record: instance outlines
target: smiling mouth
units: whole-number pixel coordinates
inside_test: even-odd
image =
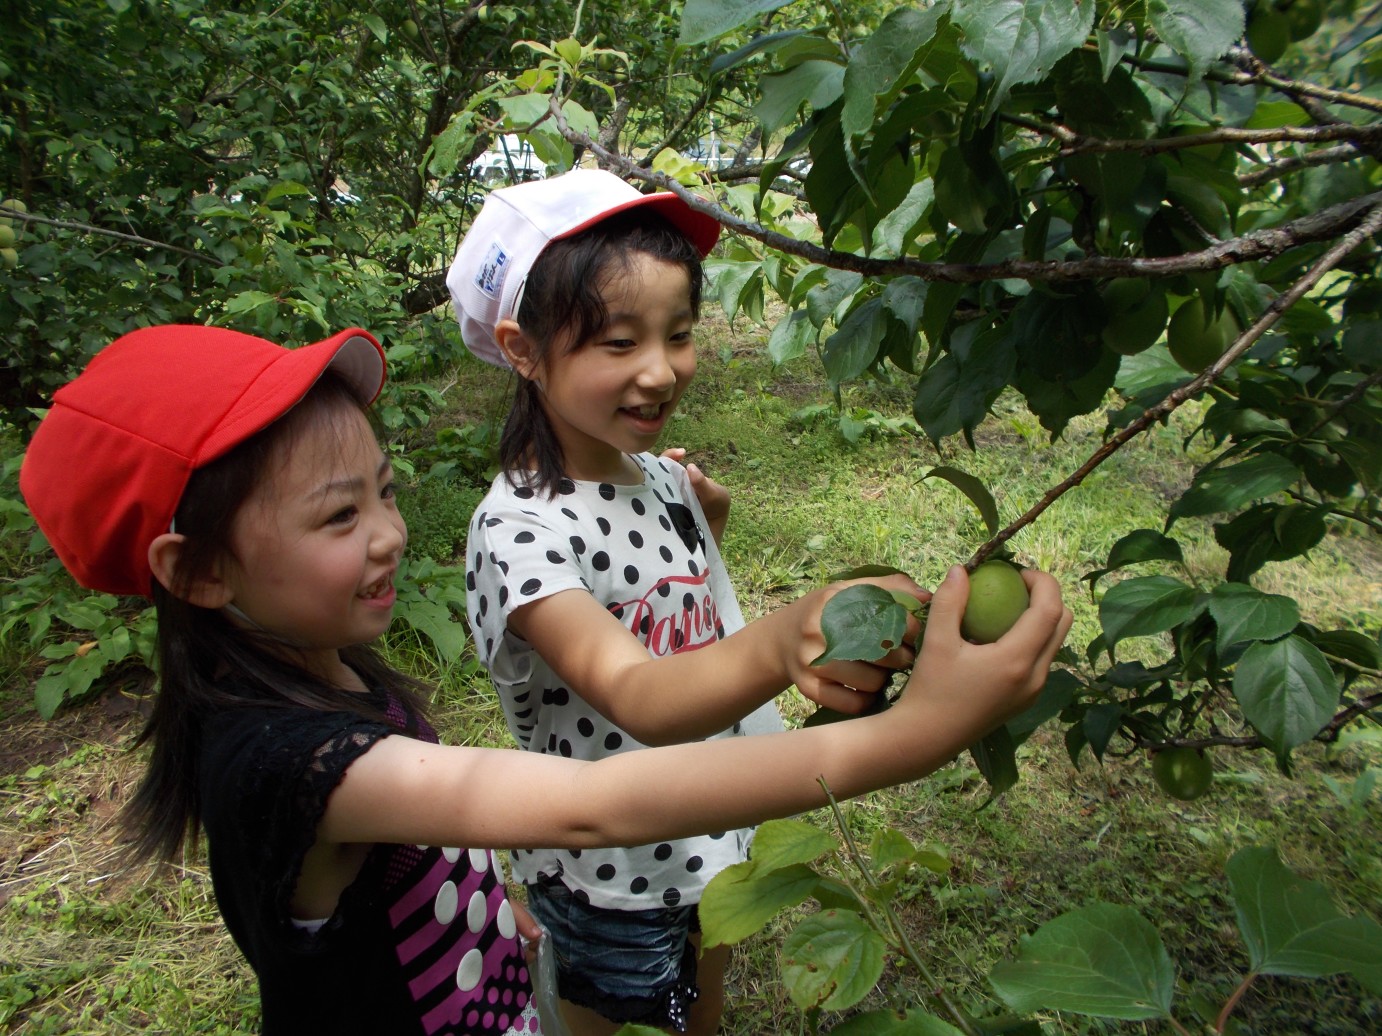
[[[661,415],[665,404],[645,404],[647,405],[625,407],[624,410],[641,419],[646,420],[655,420]]]
[[[364,599],[376,599],[387,595],[393,591],[393,573],[390,574],[364,590],[359,596]]]

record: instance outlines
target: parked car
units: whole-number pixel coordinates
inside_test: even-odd
[[[469,169],[471,178],[478,183],[494,186],[504,183],[515,183],[544,178],[550,173],[547,165],[538,159],[531,145],[514,134],[504,134],[497,138],[492,147],[484,152],[471,163]]]

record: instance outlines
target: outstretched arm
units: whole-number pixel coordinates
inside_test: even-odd
[[[671,744],[699,739],[724,730],[794,683],[809,700],[851,714],[860,712],[885,684],[892,669],[911,664],[913,651],[902,644],[874,664],[854,661],[810,665],[825,649],[819,621],[826,600],[846,584],[840,583],[818,590],[751,623],[729,637],[695,650],[651,658],[645,646],[585,590],[566,590],[519,607],[509,615],[509,628],[529,643],[566,684],[603,715],[647,745]],[[906,576],[896,575],[875,582],[925,601],[929,595]]]
[[[963,641],[958,627],[968,593],[964,569],[955,568],[934,595],[920,656],[899,701],[881,715],[750,738],[733,738],[624,753],[592,762],[514,750],[454,748],[421,743],[400,736],[384,738],[353,764],[331,798],[318,834],[322,842],[392,842],[502,848],[541,847],[582,848],[639,844],[750,825],[825,805],[820,779],[841,799],[926,776],[990,730],[1033,704],[1072,621],[1052,577],[1026,572],[1033,603],[1011,631],[995,644],[980,646]]]

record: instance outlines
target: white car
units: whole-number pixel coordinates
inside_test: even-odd
[[[480,155],[470,164],[469,169],[472,179],[484,184],[515,183],[545,178],[549,172],[547,165],[538,159],[531,145],[514,134],[504,134],[497,138],[492,147]]]

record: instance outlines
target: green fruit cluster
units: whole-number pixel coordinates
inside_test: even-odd
[[[1155,752],[1152,757],[1153,777],[1162,791],[1174,798],[1185,801],[1196,799],[1208,791],[1213,779],[1212,765],[1208,757],[1202,750],[1185,746],[1176,746]]]
[[[1173,359],[1188,372],[1198,374],[1221,357],[1240,332],[1236,319],[1227,307],[1216,314],[1206,314],[1203,297],[1195,296],[1185,301],[1171,317],[1167,329],[1167,346]]]
[[[13,270],[18,264],[18,252],[16,247],[21,231],[16,228],[14,220],[7,216],[0,216],[0,267]],[[0,202],[0,212],[26,213],[28,209],[22,201],[11,198]]]
[[[982,644],[993,643],[999,639],[1014,625],[1030,603],[1029,593],[1019,570],[1008,562],[1000,560],[990,560],[978,565],[970,577],[970,591],[969,598],[961,623],[961,632],[968,640]]]

